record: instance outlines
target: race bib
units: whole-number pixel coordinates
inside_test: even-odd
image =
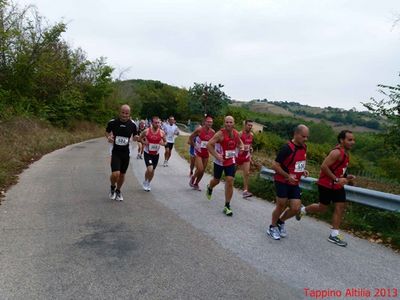
[[[115,140],[115,144],[119,146],[125,146],[129,144],[129,139],[128,137],[116,136]]]
[[[306,165],[306,161],[305,160],[303,161],[297,161],[295,164],[295,168],[294,172],[304,172],[305,170]]]
[[[208,141],[201,141],[200,146],[202,148],[207,148]]]
[[[236,156],[236,151],[234,150],[226,150],[225,153],[225,159],[227,159],[232,158]]]
[[[152,144],[150,143],[148,147],[149,149],[149,151],[158,151],[160,147],[160,145],[158,144]]]

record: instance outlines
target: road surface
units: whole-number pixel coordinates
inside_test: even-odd
[[[0,208],[0,299],[297,299],[310,299],[310,290],[341,291],[344,300],[346,289],[363,289],[374,294],[376,289],[381,288],[400,289],[400,256],[389,249],[349,235],[344,235],[349,244],[348,248],[342,248],[325,241],[330,231],[328,224],[306,217],[300,222],[293,220],[287,221],[288,237],[277,242],[266,237],[265,230],[270,221],[273,205],[261,199],[243,200],[239,191],[235,191],[232,206],[234,213],[232,219],[223,215],[223,185],[215,189],[212,201],[206,200],[204,193],[192,190],[188,186],[188,163],[173,152],[169,167],[162,167],[162,155],[150,192],[143,191],[141,186],[145,169],[144,162],[133,157],[123,189],[124,202],[116,202],[108,199],[110,169],[107,144],[104,139],[96,139],[57,150],[31,165],[20,177],[19,183],[9,190]],[[206,175],[201,184],[203,190],[210,177]]]

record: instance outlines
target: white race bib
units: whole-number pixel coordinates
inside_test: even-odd
[[[200,147],[203,148],[207,148],[208,141],[201,141]]]
[[[158,144],[154,144],[150,143],[148,147],[149,151],[158,151],[160,147],[160,145]]]
[[[295,164],[295,168],[294,172],[304,172],[305,170],[306,165],[306,161],[305,160],[303,161],[297,161]]]
[[[236,151],[234,150],[226,150],[225,153],[225,159],[228,159],[236,156]]]
[[[115,144],[119,146],[125,146],[129,144],[129,139],[128,137],[116,136],[115,140]]]

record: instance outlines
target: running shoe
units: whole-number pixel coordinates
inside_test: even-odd
[[[206,196],[208,200],[211,200],[212,192],[212,188],[209,187],[209,185],[207,185],[206,192]]]
[[[278,227],[277,227],[270,225],[271,226],[267,229],[267,233],[272,239],[276,240],[280,240],[280,236],[281,238],[279,231]]]
[[[110,188],[109,199],[111,200],[115,200],[116,199],[116,195],[115,190],[111,189]]]
[[[189,182],[189,186],[193,188],[194,188],[194,177],[191,177]]]
[[[301,210],[305,207],[303,204],[302,204],[300,209],[298,213],[297,213],[295,217],[297,221],[300,221],[301,219],[305,214],[306,213]]]
[[[198,191],[202,191],[201,190],[198,184],[193,184],[193,189]]]
[[[142,186],[144,190],[144,191],[148,191],[148,184],[147,180],[145,180],[142,185]]]
[[[223,213],[227,216],[232,216],[233,214],[233,213],[232,209],[227,207],[228,206],[224,206]]]
[[[328,241],[335,244],[339,246],[345,247],[347,246],[347,242],[343,240],[341,235],[334,236],[331,235],[328,237]]]
[[[163,164],[163,167],[168,167],[168,162],[166,159]]]
[[[115,200],[118,201],[123,201],[123,197],[121,191],[116,190],[115,192],[116,196]]]
[[[287,232],[285,228],[285,224],[277,224],[277,225],[279,232],[280,237],[285,238],[287,236]]]
[[[137,155],[136,159],[140,159],[140,154],[137,154]]]
[[[250,192],[248,192],[247,190],[243,192],[242,197],[245,198],[251,197],[254,195]]]

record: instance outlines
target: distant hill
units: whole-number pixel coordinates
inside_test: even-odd
[[[358,132],[377,132],[383,129],[385,122],[384,118],[379,118],[366,111],[361,112],[354,110],[345,110],[343,109],[330,107],[322,108],[305,105],[296,102],[278,101],[270,101],[257,99],[249,102],[237,101],[233,101],[232,106],[241,107],[245,108],[251,111],[257,112],[270,113],[278,115],[296,117],[304,119],[308,121],[313,121],[318,123],[323,121],[333,127],[337,131],[344,129],[349,129]]]

